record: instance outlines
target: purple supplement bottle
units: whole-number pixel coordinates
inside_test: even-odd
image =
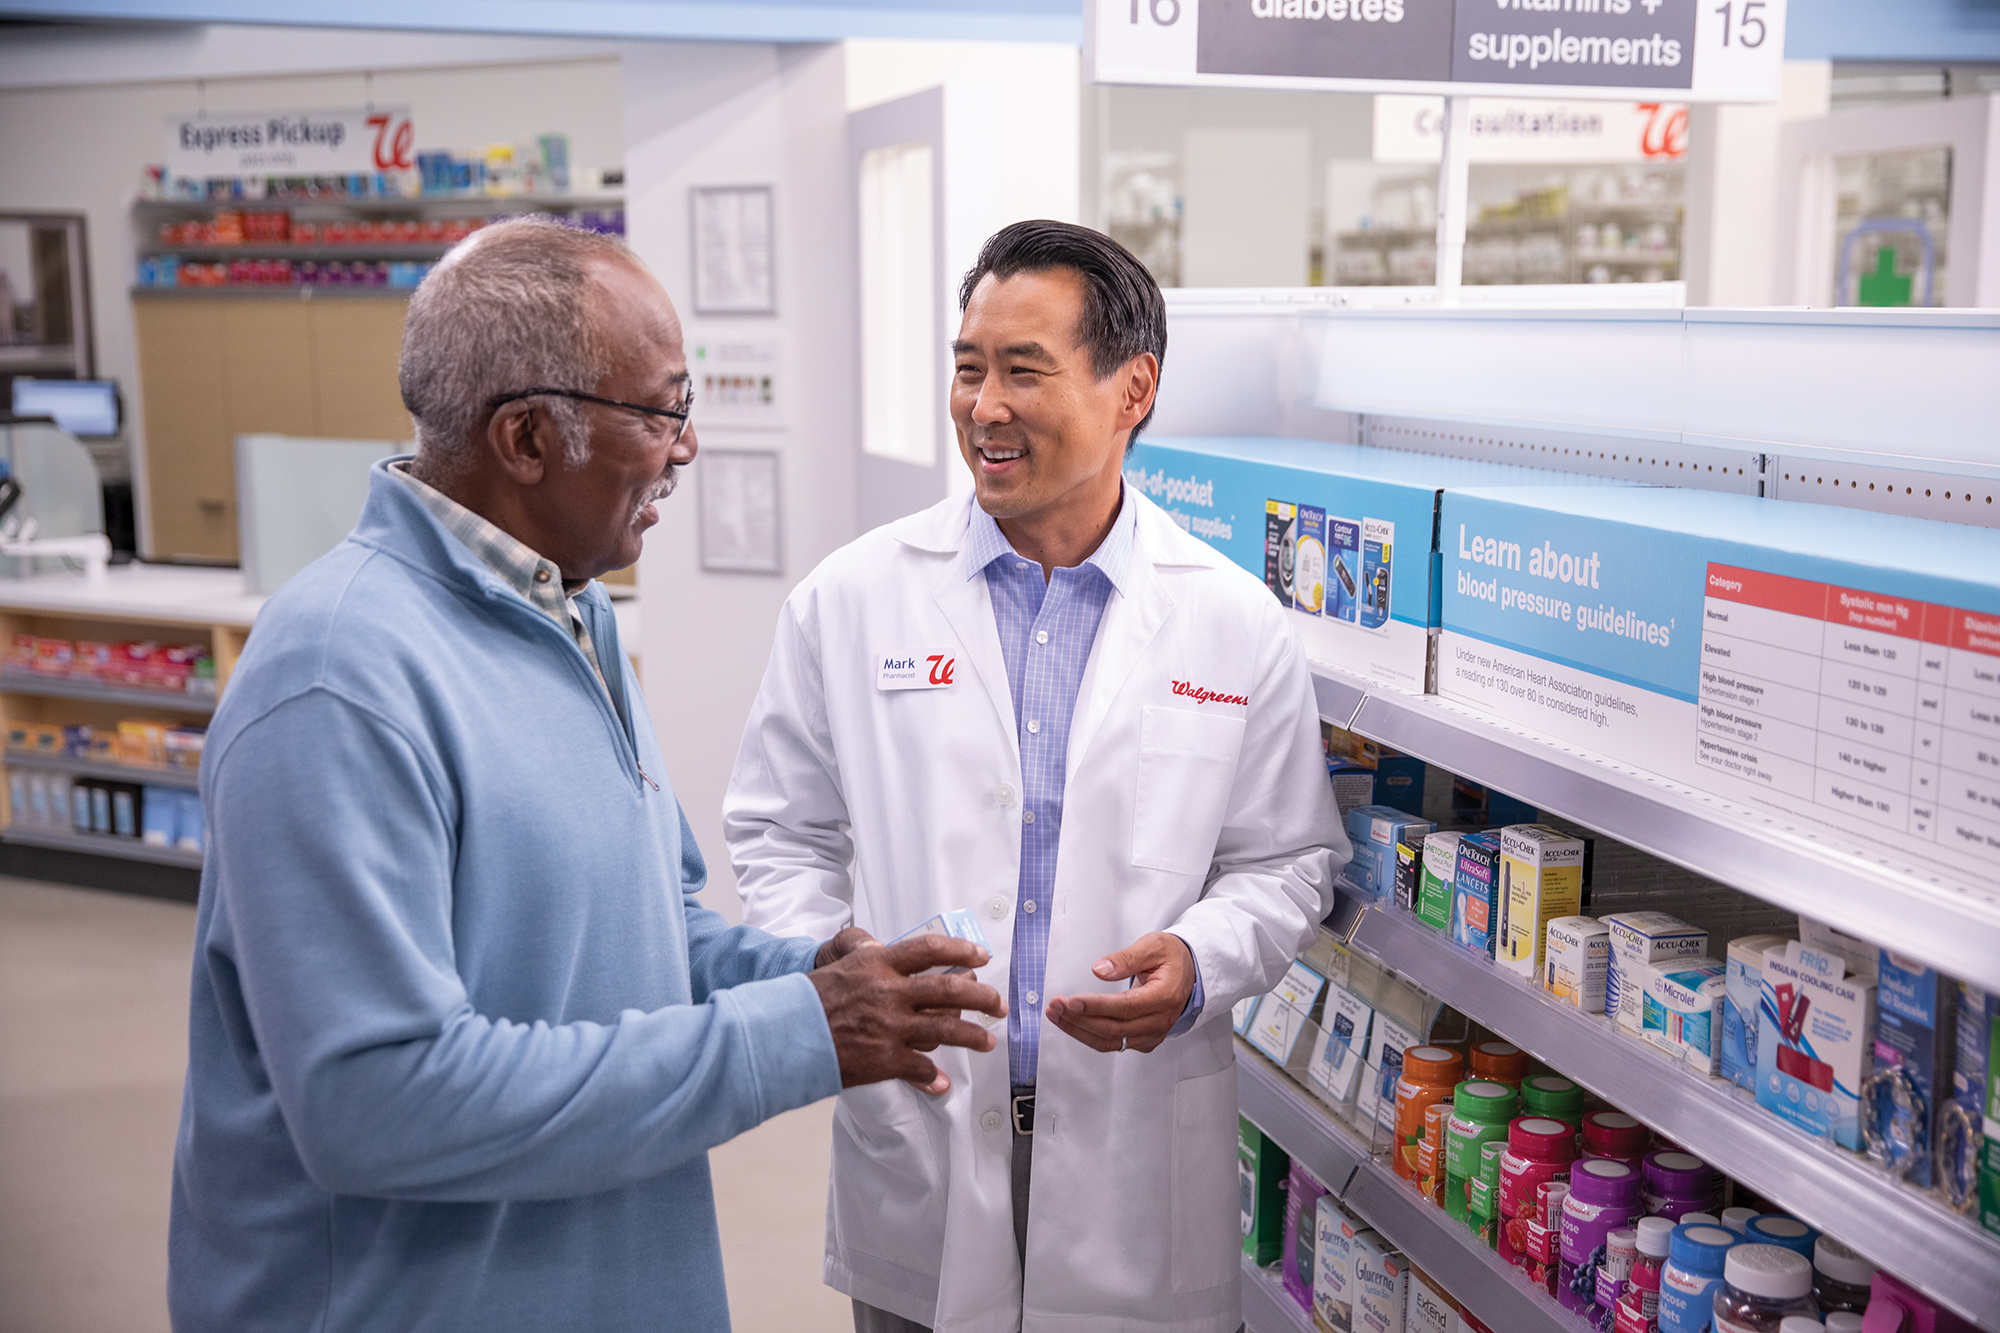
[[[1606,1257],[1609,1232],[1631,1227],[1640,1212],[1641,1174],[1632,1165],[1607,1159],[1595,1158],[1576,1162],[1571,1169],[1570,1191],[1562,1207],[1557,1295],[1564,1307],[1583,1312],[1595,1322],[1598,1269]]]

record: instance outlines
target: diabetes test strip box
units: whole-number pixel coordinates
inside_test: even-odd
[[[1537,823],[1507,827],[1501,830],[1500,928],[1496,948],[1496,962],[1523,979],[1532,981],[1540,975],[1548,924],[1552,919],[1574,915],[1580,910],[1585,856],[1584,840]]]
[[[1177,437],[1148,434],[1138,442],[1126,464],[1125,481],[1161,505],[1175,522],[1266,583],[1273,596],[1287,609],[1308,656],[1421,693],[1427,686],[1432,630],[1437,624],[1434,537],[1439,497],[1444,486],[1617,487],[1625,483],[1512,465],[1415,455],[1363,446],[1270,437]]]

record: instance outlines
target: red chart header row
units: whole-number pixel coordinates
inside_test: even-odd
[[[2000,616],[1719,564],[1708,564],[1706,593],[1708,597],[1914,640],[2000,656]]]

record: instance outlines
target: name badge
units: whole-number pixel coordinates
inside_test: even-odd
[[[885,653],[878,657],[878,690],[891,691],[947,688],[953,684],[953,676],[956,663],[954,651]]]

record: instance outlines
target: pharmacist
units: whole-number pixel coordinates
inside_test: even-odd
[[[1348,853],[1327,782],[1308,671],[1281,609],[1264,588],[1121,483],[1124,449],[1150,416],[1166,341],[1163,297],[1144,268],[1118,244],[1078,226],[1032,221],[996,233],[965,280],[950,402],[960,447],[977,487],[836,551],[789,597],[740,752],[724,819],[748,919],[776,932],[823,937],[850,923],[888,939],[946,909],[973,909],[993,949],[988,975],[1012,1006],[1004,1051],[940,1054],[954,1088],[938,1100],[889,1082],[842,1093],[835,1118],[826,1275],[854,1300],[858,1330],[1118,1327],[1232,1333],[1240,1325],[1235,1079],[1228,1011],[1239,997],[1267,990],[1314,933]]]
[[[628,565],[695,445],[680,328],[664,292],[619,242],[532,220],[493,225],[448,255],[410,301],[400,382],[419,434],[416,459],[377,464],[360,524],[345,543],[287,584],[264,608],[214,720],[201,776],[210,832],[197,924],[189,1062],[173,1180],[169,1296],[175,1329],[726,1330],[729,1319],[705,1151],[767,1117],[868,1080],[904,1077],[943,1092],[926,1050],[940,1042],[990,1048],[993,1034],[934,1008],[1005,1011],[998,995],[963,976],[902,974],[986,957],[963,940],[855,950],[730,926],[695,901],[705,876],[596,574]]]

